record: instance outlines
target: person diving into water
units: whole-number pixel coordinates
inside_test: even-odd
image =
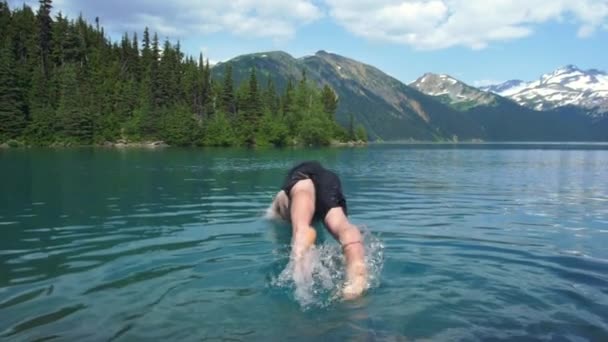
[[[340,242],[346,261],[346,282],[342,292],[345,299],[353,299],[358,297],[367,289],[367,268],[365,262],[365,251],[361,232],[356,226],[350,223],[347,217],[347,204],[342,192],[340,179],[335,173],[326,169],[318,161],[307,161],[297,165],[289,171],[281,189],[276,195],[269,209],[270,217],[279,218],[292,223],[292,242],[291,259],[294,264],[294,280],[311,277],[311,271],[310,258],[307,252],[314,246],[316,238],[316,232],[312,225],[314,221],[321,220],[334,238]]]

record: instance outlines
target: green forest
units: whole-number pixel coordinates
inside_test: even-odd
[[[184,55],[179,42],[159,41],[158,35],[145,28],[140,40],[137,33],[125,33],[119,41],[113,41],[105,34],[98,17],[93,25],[81,17],[72,20],[59,13],[52,15],[52,0],[41,0],[37,11],[28,6],[11,9],[6,2],[0,3],[0,142],[13,145],[48,146],[90,145],[121,141],[136,142],[161,140],[173,146],[260,146],[327,145],[334,141],[366,140],[365,130],[351,121],[349,127],[342,127],[336,123],[335,116],[338,100],[334,91],[327,85],[320,87],[307,80],[304,72],[298,80],[291,80],[284,91],[277,91],[271,79],[260,85],[255,68],[251,70],[249,78],[240,84],[233,83],[231,66],[227,65],[222,79],[212,79],[208,60]]]

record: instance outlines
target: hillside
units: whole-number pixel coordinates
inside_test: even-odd
[[[283,89],[290,78],[294,81],[301,79],[303,70],[308,79],[320,85],[328,85],[337,93],[339,100],[337,115],[337,121],[346,126],[352,113],[356,121],[363,124],[372,139],[393,140],[413,139],[418,140],[437,140],[458,138],[467,140],[480,138],[483,134],[479,126],[474,123],[465,115],[404,84],[376,68],[339,55],[319,51],[314,55],[296,59],[283,52],[270,52],[245,55],[217,65],[211,71],[216,80],[222,78],[227,62],[232,65],[234,81],[238,82],[248,76],[252,67],[257,70],[261,84],[265,84],[270,76],[278,89]]]
[[[284,52],[275,51],[243,55],[217,65],[211,70],[214,79],[222,79],[227,63],[232,65],[234,82],[239,82],[249,76],[252,67],[257,70],[261,85],[271,78],[279,90],[283,90],[289,81],[299,81],[304,73],[308,79],[319,85],[329,85],[338,95],[337,121],[344,126],[348,125],[350,113],[356,121],[363,124],[372,140],[444,140],[529,141],[577,141],[608,140],[608,120],[589,118],[581,108],[572,106],[544,111],[538,111],[519,104],[509,99],[478,89],[446,75],[425,74],[409,86],[374,67],[336,54],[320,51],[314,55],[296,58]]]

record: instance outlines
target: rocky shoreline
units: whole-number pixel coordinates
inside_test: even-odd
[[[54,143],[44,147],[57,148],[86,147],[94,147],[117,148],[146,148],[153,149],[169,147],[170,146],[163,141],[151,141],[135,142],[131,142],[124,140],[119,140],[115,142],[107,141],[101,144],[83,145],[74,144],[66,143]],[[17,148],[27,148],[31,146],[19,141],[12,140],[7,142],[0,144],[0,149]]]
[[[108,142],[103,143],[102,147],[121,148],[153,148],[151,149],[168,147],[171,146],[162,141],[153,141],[135,142],[131,142],[124,140],[119,140],[115,142]]]
[[[148,141],[136,142],[120,139],[115,142],[107,141],[101,144],[85,145],[75,145],[67,143],[54,143],[46,147],[53,148],[87,147],[93,147],[116,148],[120,149],[137,148],[156,149],[169,147],[172,146],[162,141]],[[367,146],[368,142],[358,140],[360,141],[352,141],[346,142],[332,141],[328,147],[360,147]],[[19,141],[12,140],[7,142],[0,144],[0,149],[17,148],[26,148],[31,147]],[[297,145],[292,147],[298,147]]]
[[[344,142],[335,141],[331,143],[330,144],[331,147],[358,147],[367,146],[368,144],[368,142],[360,140],[356,141],[352,141]]]

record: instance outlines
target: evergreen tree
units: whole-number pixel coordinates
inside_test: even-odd
[[[10,9],[8,4],[5,0],[1,2],[0,3],[0,32],[9,32],[11,18],[11,14]],[[1,41],[0,39],[0,47],[1,47],[7,42],[5,41]]]
[[[163,127],[163,140],[171,145],[180,146],[187,146],[192,145],[196,141],[199,134],[199,127],[197,123],[194,119],[188,106],[182,105],[177,105],[165,111]]]
[[[279,103],[274,83],[271,77],[268,77],[266,88],[263,96],[264,108],[268,111],[274,116],[278,117],[279,107]]]
[[[66,142],[72,143],[91,144],[93,141],[93,123],[90,113],[87,112],[87,108],[81,105],[81,101],[84,94],[81,90],[79,84],[77,77],[77,68],[75,64],[66,64],[58,71],[61,78],[61,86],[59,106],[57,110],[57,117],[60,122],[62,135]]]
[[[211,119],[205,127],[203,138],[201,142],[202,145],[224,147],[237,145],[235,130],[234,132],[234,127],[230,121],[222,111],[218,111]]]
[[[210,64],[201,54],[197,61],[191,57],[184,58],[179,41],[174,45],[167,39],[161,50],[157,34],[145,29],[140,47],[136,32],[130,37],[126,34],[114,42],[106,38],[98,17],[91,26],[81,15],[74,21],[59,13],[51,20],[51,0],[41,0],[37,15],[26,5],[12,12],[5,1],[0,3],[0,44],[2,64],[0,68],[0,133],[2,139],[25,138],[28,143],[47,145],[57,142],[83,144],[121,139],[164,139],[174,145],[196,144],[217,146],[248,145],[326,144],[339,133],[333,117],[337,100],[334,93],[327,89],[321,91],[309,83],[304,71],[300,82],[290,80],[283,95],[279,97],[269,76],[264,90],[260,88],[257,71],[253,68],[247,80],[234,84],[232,64],[225,65],[223,79],[217,81],[212,78]],[[362,136],[351,128],[352,135]]]
[[[367,142],[368,139],[366,131],[363,125],[359,124],[358,124],[356,129],[355,132],[355,137],[357,141],[360,141]]]
[[[138,39],[137,32],[133,33],[131,48],[129,56],[128,64],[128,68],[130,72],[132,78],[140,82],[141,76],[141,69],[139,63],[139,44]]]
[[[223,85],[221,96],[221,109],[226,113],[230,115],[234,115],[236,113],[235,98],[233,85],[232,72],[232,66],[229,62],[225,67]]]
[[[202,63],[202,57],[199,64],[202,69],[202,86],[201,103],[203,111],[202,111],[204,116],[209,117],[212,115],[213,111],[212,95],[211,72],[209,60],[207,59],[203,67]]]
[[[148,27],[145,27],[143,35],[142,44],[142,61],[144,69],[145,69],[149,68],[151,63],[152,57],[151,42]]]
[[[246,114],[248,123],[251,127],[254,135],[258,128],[259,121],[262,115],[262,107],[259,93],[258,89],[258,85],[256,73],[255,69],[252,69],[250,75],[248,90]]]
[[[51,42],[52,52],[52,61],[55,66],[61,66],[65,61],[65,54],[64,47],[67,34],[69,27],[69,23],[67,19],[60,13],[56,17],[53,27]]]
[[[155,110],[159,108],[162,102],[162,95],[163,89],[161,83],[159,68],[160,55],[160,51],[159,40],[157,33],[154,33],[152,44],[151,54],[150,75],[150,80],[152,107]]]
[[[50,66],[49,63],[49,54],[51,45],[52,27],[52,20],[51,16],[52,0],[39,0],[40,6],[37,15],[39,31],[38,33],[39,41],[39,47],[41,59],[41,66],[44,73],[48,79]]]
[[[282,110],[284,119],[288,124],[289,131],[291,135],[296,134],[297,122],[298,124],[297,115],[297,107],[295,99],[296,93],[293,83],[291,79],[289,79],[282,102],[283,106]]]
[[[356,140],[355,129],[354,117],[352,113],[349,113],[349,118],[348,135],[348,139],[351,140]]]
[[[20,136],[25,126],[25,115],[23,111],[24,104],[21,101],[20,94],[14,68],[14,57],[8,48],[1,48],[0,51],[0,142],[9,139],[16,138]]]
[[[323,104],[323,110],[331,120],[333,120],[338,104],[338,100],[337,96],[333,90],[326,84],[323,88],[321,96],[322,98],[321,100]]]
[[[175,67],[174,58],[175,51],[168,40],[165,40],[163,50],[162,57],[159,63],[158,78],[157,103],[159,107],[164,107],[168,106],[170,102],[176,98],[177,92],[177,86],[175,76]]]

